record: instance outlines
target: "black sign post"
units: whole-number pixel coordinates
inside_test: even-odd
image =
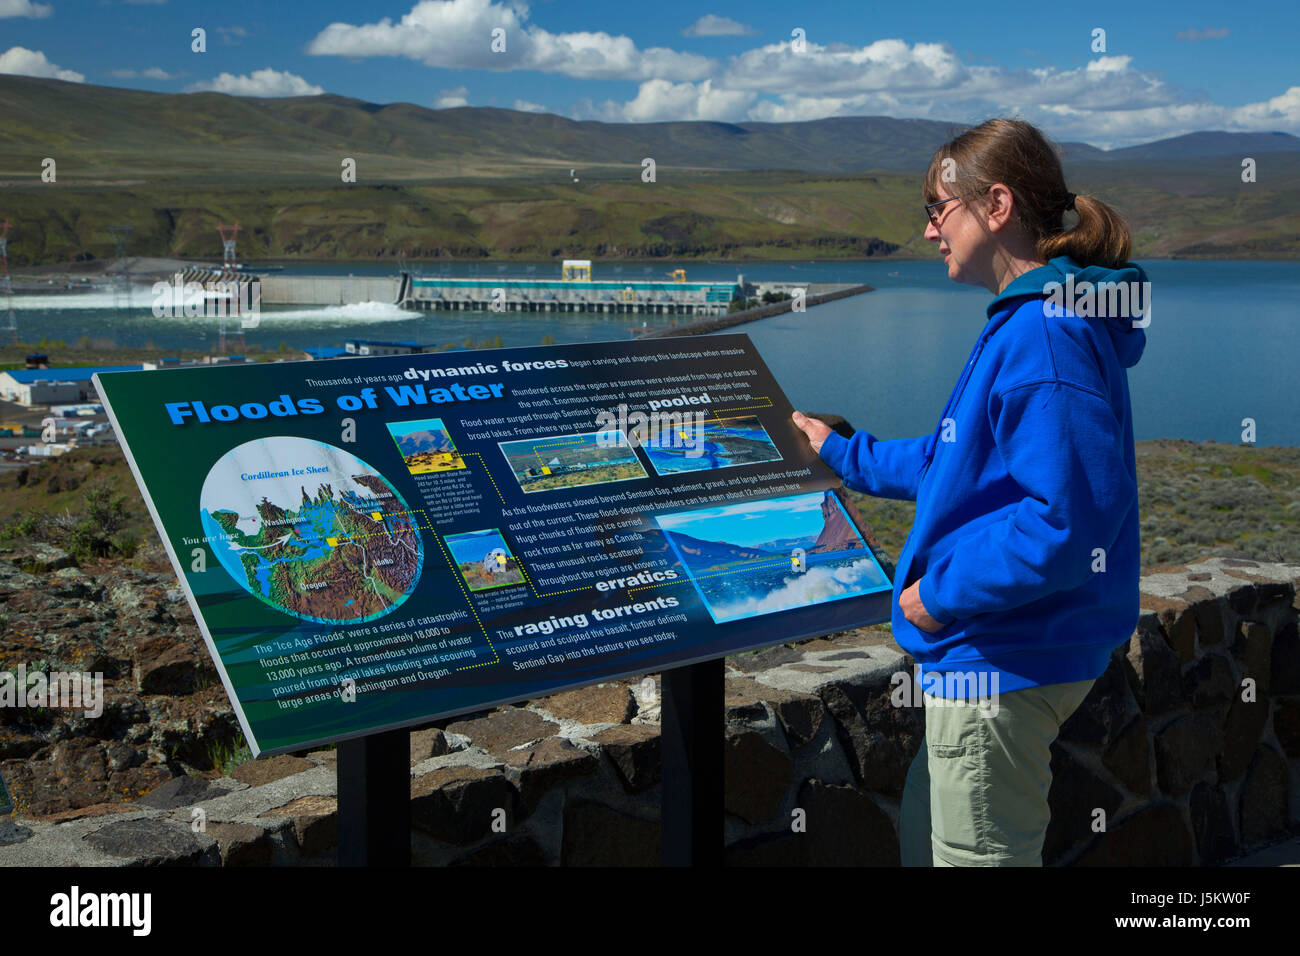
[[[667,866],[721,867],[723,859],[723,765],[724,659],[718,658],[662,672],[661,723],[662,808],[661,813],[661,864]]]
[[[410,816],[410,732],[406,729],[397,729],[339,742],[337,748],[338,836],[338,862],[339,866],[406,867],[410,865],[411,839]]]

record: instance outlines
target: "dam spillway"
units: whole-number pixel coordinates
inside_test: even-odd
[[[683,269],[674,270],[667,279],[592,279],[588,260],[566,260],[559,278],[423,276],[407,271],[391,276],[346,276],[242,273],[235,281],[259,283],[261,304],[333,306],[370,302],[391,303],[409,311],[522,312],[560,312],[683,315],[707,319],[725,316],[736,297],[757,297],[769,292],[788,297],[802,290],[812,304],[822,296],[860,287],[845,283],[769,281],[747,282],[742,274],[733,281],[687,281]]]

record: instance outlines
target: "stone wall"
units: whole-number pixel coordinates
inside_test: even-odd
[[[1218,557],[1191,565],[1153,568],[1142,577],[1143,612],[1133,637],[1114,651],[1109,667],[1053,746],[1052,820],[1043,852],[1047,865],[1211,865],[1284,838],[1300,824],[1300,653],[1296,590],[1300,567]],[[411,734],[412,861],[432,865],[658,865],[660,789],[658,689],[644,682],[612,682],[426,727]],[[911,674],[913,664],[883,629],[865,629],[727,658],[725,748],[727,864],[733,865],[898,865],[897,811],[906,771],[923,735],[923,713],[913,706],[895,706],[898,673]],[[226,777],[176,776],[130,802],[105,802],[0,824],[0,865],[188,863],[202,865],[331,864],[336,847],[337,811],[333,750],[248,762]],[[806,832],[791,831],[796,816],[806,821]]]

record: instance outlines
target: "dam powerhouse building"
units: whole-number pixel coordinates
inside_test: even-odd
[[[417,311],[454,310],[513,312],[554,311],[643,314],[647,313],[712,316],[726,313],[731,299],[740,293],[742,279],[735,282],[687,282],[684,270],[675,270],[670,280],[592,280],[590,260],[564,260],[560,279],[414,277],[403,273],[397,302],[403,307]]]

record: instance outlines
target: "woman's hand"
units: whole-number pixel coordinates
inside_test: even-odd
[[[819,453],[824,440],[830,433],[832,429],[824,423],[818,420],[808,418],[796,410],[792,415],[793,420],[797,427],[801,429],[808,438],[812,449],[815,453]]]
[[[919,579],[909,586],[900,594],[899,605],[906,619],[920,630],[930,633],[940,630],[943,626],[929,614],[919,596]]]

